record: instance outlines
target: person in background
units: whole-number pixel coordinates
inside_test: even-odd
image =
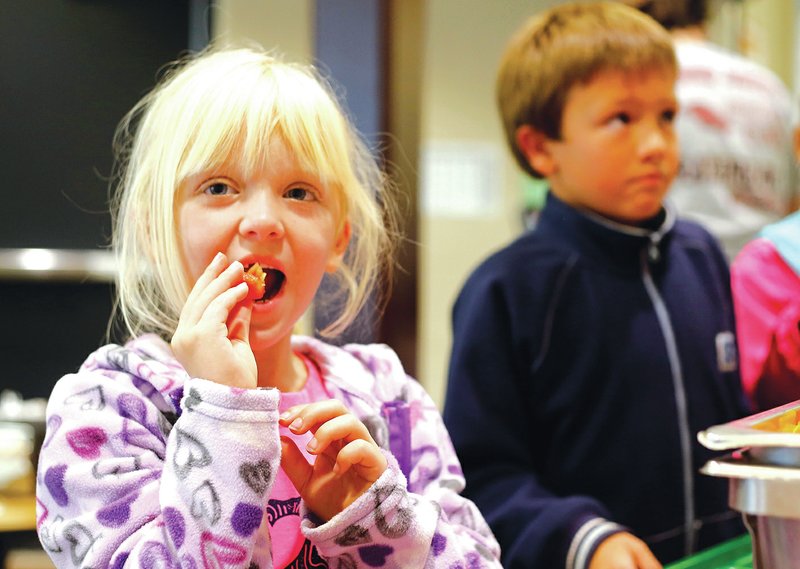
[[[765,227],[756,238],[744,247],[731,264],[731,275],[740,350],[741,374],[745,390],[756,410],[766,410],[800,399],[800,212],[796,212],[780,221]]]
[[[675,124],[681,147],[681,168],[669,194],[679,214],[702,224],[720,240],[729,262],[733,260],[740,249],[766,225],[781,219],[796,208],[798,194],[796,168],[792,149],[793,123],[791,96],[781,79],[765,66],[710,42],[705,29],[708,8],[706,0],[625,0],[657,20],[669,30],[674,38],[680,71],[676,89],[680,110]]]
[[[762,229],[758,236],[743,248],[731,264],[731,277],[739,343],[741,374],[745,390],[756,410],[766,410],[800,399],[800,211]],[[800,130],[795,137],[795,155],[800,163]]]
[[[649,16],[618,2],[565,3],[534,16],[513,36],[502,57],[497,78],[497,100],[507,140],[520,168],[549,182],[547,201],[534,228],[482,262],[466,280],[453,307],[453,342],[443,414],[467,478],[466,494],[479,506],[500,543],[504,568],[652,569],[745,532],[737,513],[728,508],[726,481],[701,475],[698,470],[712,454],[696,442],[697,431],[747,414],[738,373],[734,317],[727,262],[715,239],[699,225],[679,219],[663,200],[678,169],[678,146],[673,123],[679,105],[673,92],[678,70],[670,34]]]
[[[118,131],[121,171],[114,218],[113,246],[117,254],[119,306],[132,338],[125,346],[107,345],[92,353],[78,371],[57,381],[47,408],[47,437],[41,450],[37,484],[37,527],[41,543],[58,567],[500,567],[498,546],[477,507],[460,495],[465,480],[437,408],[418,383],[407,377],[395,353],[383,345],[350,345],[340,348],[315,339],[292,335],[296,323],[308,309],[326,273],[339,284],[339,316],[325,333],[341,331],[356,316],[386,260],[392,235],[379,202],[388,205],[388,188],[376,162],[343,114],[326,82],[311,68],[285,63],[257,49],[209,49],[180,63],[128,115]],[[248,283],[256,265],[264,272],[264,283]]]

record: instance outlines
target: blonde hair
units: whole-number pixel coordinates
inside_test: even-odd
[[[516,130],[523,125],[529,125],[553,139],[559,139],[563,110],[570,89],[576,84],[588,82],[600,71],[613,70],[635,72],[661,68],[677,74],[677,63],[671,38],[668,32],[654,20],[636,9],[617,2],[594,2],[558,5],[531,18],[512,37],[501,59],[496,84],[496,97],[507,141],[520,167],[538,179],[543,177],[532,168],[516,143]]]
[[[394,219],[387,192],[390,187],[378,164],[338,104],[331,86],[311,66],[289,63],[257,48],[211,48],[172,64],[158,85],[124,117],[115,135],[117,185],[112,200],[112,245],[118,261],[117,308],[130,335],[153,331],[168,340],[174,333],[180,313],[191,287],[184,268],[175,214],[176,191],[187,177],[234,159],[246,170],[258,167],[273,136],[280,136],[304,168],[316,174],[338,197],[340,227],[349,221],[352,235],[344,261],[333,276],[340,314],[322,333],[329,336],[340,333],[354,320],[380,276],[389,270]]]

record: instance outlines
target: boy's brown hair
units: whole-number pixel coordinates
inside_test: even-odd
[[[634,8],[617,2],[566,3],[545,11],[529,19],[511,39],[500,62],[496,86],[497,101],[506,137],[515,158],[523,170],[538,178],[543,177],[532,168],[516,141],[516,130],[523,125],[529,125],[554,140],[559,139],[563,110],[569,91],[575,84],[589,82],[599,71],[612,70],[639,72],[643,70],[660,69],[677,74],[677,62],[670,34],[653,19]]]

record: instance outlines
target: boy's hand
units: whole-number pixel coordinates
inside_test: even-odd
[[[661,563],[657,560],[644,542],[630,533],[617,533],[602,541],[595,552],[590,562],[588,569],[662,569]]]
[[[338,400],[328,400],[294,407],[282,414],[279,421],[282,426],[287,426],[293,433],[300,434],[310,431],[314,435],[307,447],[308,452],[317,458],[312,465],[289,437],[281,437],[282,449],[281,465],[308,508],[318,516],[327,521],[351,504],[361,495],[381,476],[388,466],[386,459],[363,423],[353,415]]]
[[[244,269],[238,261],[229,265],[225,256],[219,253],[197,280],[184,305],[171,344],[175,356],[192,377],[197,377],[240,388],[255,388],[257,384],[257,367],[255,358],[249,344],[249,330],[252,311],[252,301],[243,303],[248,293],[248,286],[243,281]]]

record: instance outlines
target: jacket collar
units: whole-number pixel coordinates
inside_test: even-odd
[[[368,363],[356,357],[349,351],[309,336],[296,335],[292,337],[292,349],[308,357],[319,366],[322,375],[327,383],[334,385],[337,389],[363,399],[371,399],[374,391],[375,374],[367,368]]]
[[[661,211],[642,227],[628,225],[611,220],[589,210],[577,209],[568,205],[549,192],[545,204],[534,232],[545,236],[590,259],[622,269],[640,269],[643,253],[649,262],[654,264],[660,261],[676,221],[676,215],[670,204],[665,203]]]
[[[784,260],[796,273],[800,274],[800,212],[796,212],[775,223],[766,226],[760,231],[760,236],[772,242],[779,254]]]

